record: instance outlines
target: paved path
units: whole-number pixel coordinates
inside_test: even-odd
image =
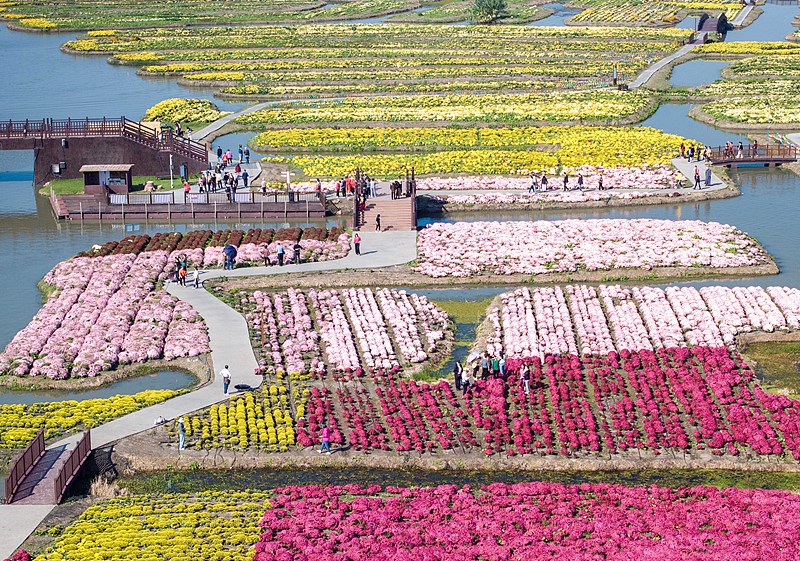
[[[739,12],[736,17],[729,21],[729,24],[734,27],[737,28],[741,27],[744,21],[750,13],[756,6],[752,4],[748,4],[741,10]]]
[[[711,166],[712,172],[710,187],[706,187],[704,183],[705,176],[705,172],[708,167],[705,161],[698,162],[694,161],[690,162],[683,158],[674,158],[672,161],[673,166],[677,168],[686,178],[686,183],[687,187],[678,191],[686,192],[690,192],[694,183],[694,167],[697,166],[700,172],[702,191],[708,192],[725,189],[727,186],[713,171],[713,166]]]
[[[675,60],[687,54],[694,48],[695,44],[687,44],[674,53],[656,62],[646,69],[629,84],[629,88],[638,88],[642,86],[658,71]]]
[[[10,557],[53,509],[54,505],[0,505],[0,560]]]

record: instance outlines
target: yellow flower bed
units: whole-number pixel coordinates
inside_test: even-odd
[[[118,32],[118,30],[93,30],[95,31],[90,31],[86,34],[90,37],[108,37],[115,36]]]
[[[254,553],[253,546],[260,536],[259,519],[270,506],[268,499],[270,493],[251,491],[210,491],[192,494],[137,495],[112,499],[90,507],[56,539],[55,544],[35,561],[74,561],[101,560],[126,561],[251,561]]]
[[[285,451],[295,443],[294,421],[291,412],[286,387],[282,385],[263,386],[258,392],[252,392],[231,398],[227,404],[214,405],[207,409],[188,417],[188,421],[185,425],[188,446],[198,449],[229,448],[244,450],[251,448],[272,452]]]
[[[800,45],[786,42],[736,42],[732,43],[724,42],[716,42],[696,46],[692,53],[699,54],[743,55],[774,54],[796,54],[800,53]]]
[[[294,156],[288,161],[309,176],[333,177],[347,173],[358,166],[380,176],[397,175],[413,165],[419,175],[457,173],[508,174],[563,167],[578,167],[582,165],[621,166],[641,166],[667,164],[683,143],[692,141],[648,127],[600,127],[574,126],[570,127],[465,128],[335,128],[270,130],[257,135],[252,142],[261,150],[290,151],[299,149],[315,153],[327,151],[347,153],[344,155],[318,156]],[[376,150],[415,153],[364,154]]]
[[[210,122],[230,113],[219,111],[214,103],[208,100],[172,98],[161,102],[148,109],[144,117],[145,120],[167,122],[174,122],[178,121],[195,123],[202,122]]]
[[[747,124],[766,124],[787,125],[800,122],[800,104],[796,94],[776,94],[747,97],[727,98],[712,102],[701,106],[701,110],[717,119]]]
[[[29,18],[24,18],[18,20],[21,26],[37,29],[53,29],[57,27],[55,23],[46,18]]]
[[[131,395],[81,401],[45,402],[28,405],[0,405],[0,448],[13,448],[25,446],[36,434],[40,428],[46,428],[45,437],[50,440],[80,429],[91,428],[151,405],[163,402],[179,393],[172,390],[150,390]]]

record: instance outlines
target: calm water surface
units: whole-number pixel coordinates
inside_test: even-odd
[[[99,388],[72,391],[58,390],[39,390],[33,391],[0,389],[0,405],[15,404],[31,404],[41,402],[58,402],[71,400],[82,401],[92,399],[107,398],[119,395],[132,395],[147,390],[179,390],[194,386],[197,380],[194,376],[185,372],[171,371],[160,371],[154,373],[118,381]]]
[[[721,78],[721,71],[730,64],[728,61],[717,61],[693,60],[678,65],[673,68],[669,81],[673,86],[680,87],[694,87],[709,84]]]

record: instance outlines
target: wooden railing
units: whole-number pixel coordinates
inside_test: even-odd
[[[89,455],[92,451],[91,442],[90,430],[86,430],[81,437],[76,446],[72,451],[64,464],[61,468],[54,482],[54,494],[55,504],[59,504],[65,493],[67,488],[74,478]]]
[[[9,470],[9,474],[5,479],[5,500],[8,505],[13,501],[13,496],[19,486],[20,483],[35,465],[45,452],[44,429],[41,429],[33,440],[26,448],[18,459],[14,463]]]
[[[176,191],[156,192],[142,192],[123,194],[108,194],[108,204],[119,205],[124,204],[128,205],[145,204],[151,205],[166,204],[219,204],[240,203],[244,204],[253,203],[313,203],[322,202],[324,208],[324,193],[321,198],[316,192],[267,193],[263,194],[257,191],[249,191],[237,192],[235,196],[222,191],[185,194],[183,191]]]
[[[757,149],[752,144],[742,147],[741,152],[736,144],[731,150],[724,146],[720,146],[712,149],[710,157],[712,164],[716,164],[731,163],[739,161],[755,162],[762,161],[766,162],[773,161],[783,161],[797,159],[798,155],[798,147],[791,145],[772,144],[768,145],[759,145]]]
[[[122,137],[130,139],[156,150],[171,152],[184,157],[207,162],[208,154],[204,144],[175,135],[171,130],[157,131],[138,122],[129,120],[124,117],[119,118],[83,119],[51,119],[16,121],[10,120],[0,124],[0,138],[33,138],[42,139],[61,138],[65,139],[95,137]]]

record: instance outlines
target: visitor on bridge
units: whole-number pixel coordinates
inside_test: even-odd
[[[231,374],[229,370],[229,366],[226,364],[220,372],[220,376],[222,380],[223,384],[223,391],[225,395],[227,395],[231,380]]]

